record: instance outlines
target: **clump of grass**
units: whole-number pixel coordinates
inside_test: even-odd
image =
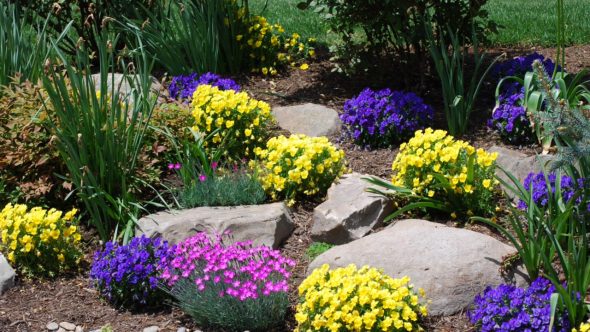
[[[266,200],[266,196],[263,187],[256,177],[245,170],[239,169],[221,176],[217,175],[207,177],[202,175],[200,179],[192,184],[183,188],[178,191],[177,195],[180,205],[186,208],[191,208],[205,206],[225,206],[254,205],[261,204]]]
[[[310,261],[313,260],[320,255],[325,252],[334,247],[335,245],[322,242],[315,242],[310,245],[306,252],[306,256],[308,257]]]

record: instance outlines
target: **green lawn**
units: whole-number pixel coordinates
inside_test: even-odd
[[[488,0],[486,7],[492,19],[504,27],[498,35],[490,37],[495,45],[511,46],[515,45],[528,46],[536,45],[543,46],[552,46],[555,42],[556,21],[555,14],[555,0]],[[316,37],[320,43],[329,44],[337,40],[336,36],[327,32],[329,26],[313,11],[301,11],[295,6],[302,0],[268,0],[267,8],[263,11],[265,0],[250,0],[252,13],[265,15],[271,22],[277,22],[283,25],[287,31],[300,33],[303,37]],[[567,29],[567,39],[569,44],[590,44],[590,0],[567,0],[565,3],[566,7]]]
[[[488,0],[486,7],[492,19],[499,24],[505,26],[498,35],[491,38],[494,43],[500,45],[519,45],[530,46],[534,45],[549,46],[555,44],[556,23],[555,0]],[[565,0],[567,27],[567,40],[569,44],[590,44],[590,0],[585,0]]]

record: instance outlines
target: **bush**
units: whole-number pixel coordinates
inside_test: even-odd
[[[250,242],[241,242],[227,245],[222,241],[223,236],[218,236],[216,240],[212,240],[204,233],[199,233],[179,243],[173,251],[173,256],[163,260],[163,278],[178,306],[201,326],[213,326],[233,330],[267,331],[282,323],[289,304],[287,295],[288,289],[289,268],[294,266],[295,262],[282,256],[280,252],[266,247],[252,247]]]
[[[237,38],[248,55],[248,69],[256,73],[261,73],[264,75],[276,75],[278,71],[288,65],[292,67],[299,66],[300,69],[305,70],[308,68],[308,64],[301,62],[306,58],[315,56],[315,50],[311,45],[315,40],[311,38],[304,42],[298,33],[294,33],[290,36],[286,34],[284,28],[279,24],[269,24],[265,17],[255,16],[249,19],[247,23],[248,31],[244,36],[238,34]]]
[[[329,271],[329,267],[326,263],[320,268],[313,271],[310,276],[305,279],[299,287],[300,302],[297,306],[295,317],[298,325],[295,331],[394,331],[406,331],[421,330],[418,321],[420,316],[426,316],[427,312],[426,306],[419,303],[420,297],[415,293],[408,277],[400,279],[394,279],[373,268],[365,267],[358,270],[354,265]],[[423,298],[423,291],[419,290]]]
[[[359,145],[374,147],[386,147],[405,139],[417,130],[422,129],[433,120],[434,110],[424,103],[422,99],[413,93],[400,92],[387,89],[376,91],[367,88],[354,98],[346,101],[344,107],[344,113],[340,115],[347,132],[354,140]]]
[[[119,245],[114,242],[107,242],[104,250],[95,252],[90,274],[93,283],[103,297],[117,307],[136,308],[143,306],[160,306],[166,294],[159,289],[160,262],[170,256],[171,250],[166,242],[159,238],[153,239],[143,236],[132,239],[127,245]]]
[[[209,150],[222,147],[227,158],[239,160],[244,157],[252,158],[254,149],[262,145],[268,134],[268,128],[272,118],[270,107],[267,103],[250,98],[246,92],[238,92],[231,90],[222,91],[218,88],[207,85],[199,85],[193,96],[192,104],[195,121],[194,130],[206,136],[217,130],[214,134],[211,141],[205,143]]]
[[[203,85],[208,85],[216,87],[223,91],[228,90],[233,90],[238,92],[242,89],[240,87],[236,82],[229,78],[225,78],[213,73],[207,73],[200,75],[196,73],[191,73],[193,74],[174,76],[168,89],[171,98],[175,99],[188,100],[192,99],[192,97],[198,86]]]
[[[284,136],[274,137],[267,142],[266,149],[260,149],[254,150],[261,164],[252,161],[250,166],[259,168],[259,175],[263,186],[267,192],[274,200],[284,198],[292,202],[301,195],[310,196],[324,195],[333,182],[343,174],[346,170],[344,155],[344,151],[339,150],[330,143],[326,137],[308,137],[304,135],[293,135],[288,138]]]
[[[567,175],[563,175],[558,179],[555,173],[546,174],[543,172],[536,173],[530,172],[524,180],[523,186],[531,195],[531,197],[536,205],[540,207],[548,207],[549,200],[556,201],[563,199],[563,202],[567,204],[570,200],[576,196],[575,205],[579,206],[583,206],[582,210],[589,210],[590,206],[587,202],[583,204],[583,197],[575,195],[578,192],[584,190],[585,186],[584,179],[580,178],[576,181]],[[527,203],[521,199],[518,204],[518,208],[522,210],[527,210]],[[559,190],[556,190],[556,181],[559,180]],[[549,197],[550,195],[555,197]]]
[[[484,332],[499,331],[548,331],[551,318],[551,296],[556,290],[549,280],[538,278],[526,289],[521,288],[510,285],[500,285],[495,288],[487,287],[483,293],[475,297],[473,308],[467,312],[468,319],[476,326],[478,331]],[[569,323],[566,314],[557,312],[552,331],[569,331]]]
[[[199,182],[189,184],[178,191],[178,200],[183,207],[187,208],[191,208],[203,206],[226,206],[255,205],[263,203],[266,198],[264,190],[256,175],[251,174],[245,169],[240,169],[237,165],[232,169],[217,169],[213,176],[207,176],[204,174],[199,175]]]
[[[490,214],[494,208],[494,189],[497,183],[494,179],[496,153],[488,153],[482,149],[476,149],[466,142],[455,139],[442,130],[434,130],[428,128],[423,131],[416,131],[415,136],[400,146],[400,150],[393,163],[392,168],[394,173],[392,181],[393,185],[411,190],[413,194],[444,202],[444,209],[454,216],[458,214]]]
[[[9,202],[0,213],[1,248],[10,262],[18,269],[26,274],[46,276],[53,276],[76,268],[81,258],[81,252],[79,248],[81,237],[78,231],[75,215],[77,210],[73,209],[64,215],[63,212],[53,209],[47,210],[40,207],[34,207],[29,210],[26,205],[13,205]]]
[[[534,132],[532,125],[527,115],[525,107],[521,106],[524,95],[523,93],[518,93],[499,98],[499,105],[492,111],[492,119],[488,120],[488,126],[497,131],[502,139],[505,143],[515,145],[532,143],[535,139]]]
[[[352,59],[351,63],[363,59],[365,55],[380,55],[384,52],[391,54],[396,54],[398,58],[404,60],[416,55],[420,57],[426,53],[427,41],[424,27],[428,24],[440,34],[445,34],[447,26],[452,31],[459,31],[458,37],[462,40],[464,36],[470,39],[474,22],[480,41],[488,32],[496,32],[495,23],[488,21],[488,12],[482,8],[487,0],[413,0],[409,1],[387,0],[353,0],[349,1],[329,0],[305,0],[299,4],[300,8],[310,7],[315,11],[320,12],[327,21],[331,29],[342,38],[343,44],[339,52],[345,59]]]

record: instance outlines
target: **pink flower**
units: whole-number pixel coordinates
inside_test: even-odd
[[[199,181],[202,182],[206,181],[207,177],[203,174],[202,173],[199,177]]]
[[[218,166],[218,162],[214,161],[216,162],[212,162],[211,164],[211,168],[214,170],[216,170]]]
[[[177,170],[181,168],[181,164],[179,163],[169,163],[168,165],[168,169],[171,170]]]

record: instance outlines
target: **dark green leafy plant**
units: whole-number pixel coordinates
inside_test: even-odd
[[[450,42],[450,55],[449,46],[442,34],[437,42],[429,26],[427,24],[426,33],[430,52],[436,71],[441,82],[446,120],[449,132],[455,136],[461,136],[466,132],[470,115],[474,108],[475,103],[484,80],[498,58],[497,58],[484,70],[482,66],[485,59],[485,51],[481,53],[476,33],[473,33],[472,42],[473,61],[474,67],[470,78],[468,78],[465,69],[469,56],[469,48],[463,46],[468,40],[449,30],[448,34]]]
[[[56,138],[56,145],[69,173],[68,177],[74,187],[73,192],[83,203],[91,225],[96,228],[102,241],[106,241],[112,234],[116,238],[122,235],[124,243],[132,237],[136,219],[143,208],[133,190],[142,180],[138,178],[138,159],[145,140],[145,135],[157,97],[152,95],[150,71],[152,63],[141,49],[133,55],[133,63],[117,62],[117,54],[112,52],[111,45],[116,44],[118,37],[104,33],[97,34],[98,59],[100,74],[100,86],[96,86],[92,77],[86,74],[92,72],[90,50],[83,45],[78,51],[74,62],[53,42],[54,55],[51,59],[53,64],[62,63],[65,70],[50,65],[49,74],[43,78],[44,87],[47,91],[49,102],[55,113],[55,119],[50,118],[50,127]],[[128,82],[132,88],[129,94],[121,93],[112,76],[109,83],[109,72],[123,72],[123,80]]]

